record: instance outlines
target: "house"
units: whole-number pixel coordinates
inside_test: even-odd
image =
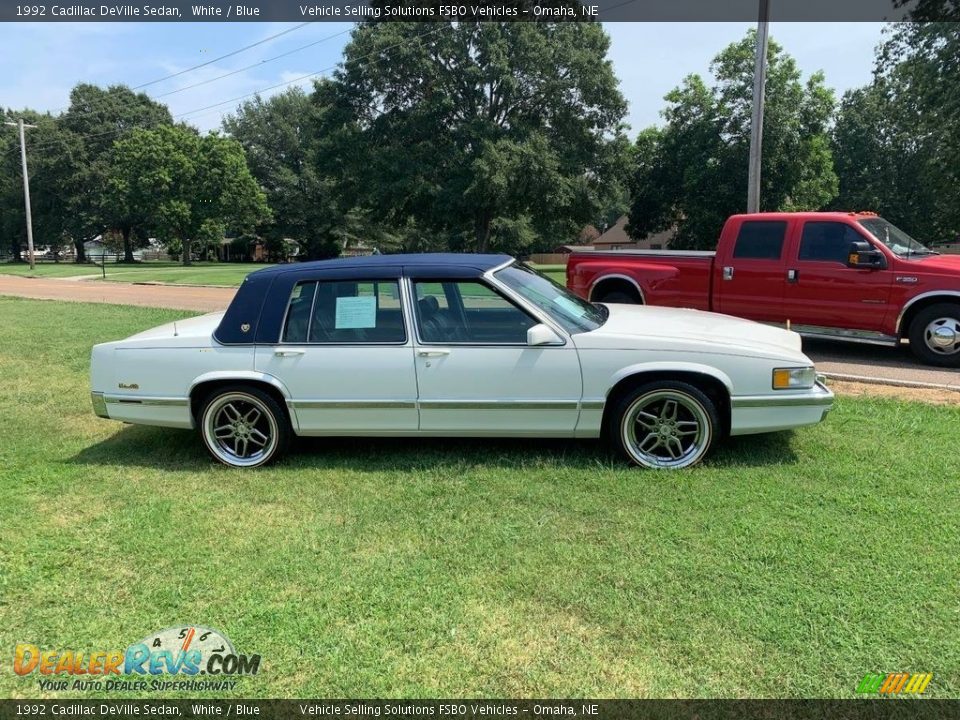
[[[592,242],[592,246],[598,250],[608,250],[631,249],[656,250],[667,248],[675,233],[674,229],[651,234],[641,240],[635,240],[627,234],[626,227],[629,219],[627,215],[623,215],[608,229]]]

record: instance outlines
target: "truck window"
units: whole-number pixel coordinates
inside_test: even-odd
[[[782,251],[787,225],[786,221],[746,221],[741,226],[734,248],[733,257],[744,259],[764,259],[775,260],[780,258]]]
[[[849,251],[850,243],[866,240],[856,230],[847,224],[836,222],[807,222],[804,226],[799,251],[798,259],[804,261],[841,262],[845,264]]]

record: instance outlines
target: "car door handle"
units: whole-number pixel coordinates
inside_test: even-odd
[[[731,266],[724,266],[723,269],[723,280],[732,280],[734,276],[734,268]]]
[[[283,350],[276,350],[273,354],[277,357],[288,357],[301,356],[306,352],[302,349],[285,349]]]
[[[787,272],[787,281],[791,283],[797,282],[799,273],[797,269],[789,269]]]
[[[422,349],[417,352],[418,356],[423,357],[435,357],[446,356],[450,354],[450,350],[446,349],[434,349],[432,350]]]

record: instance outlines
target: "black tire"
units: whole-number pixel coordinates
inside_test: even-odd
[[[631,462],[644,468],[659,469],[681,469],[691,467],[701,461],[709,452],[721,431],[721,422],[715,403],[702,391],[688,382],[664,380],[647,383],[629,392],[618,401],[614,407],[609,428],[609,436],[615,448]]]
[[[198,420],[200,435],[208,452],[215,460],[231,467],[244,468],[258,467],[269,464],[283,455],[287,451],[293,435],[287,413],[270,394],[254,386],[239,384],[216,389],[204,399]]]
[[[594,300],[598,302],[614,304],[642,304],[638,297],[634,294],[619,290],[614,290],[605,293]]]
[[[926,364],[943,367],[955,368],[960,367],[960,305],[949,303],[938,303],[919,311],[909,326],[910,349],[916,357]]]

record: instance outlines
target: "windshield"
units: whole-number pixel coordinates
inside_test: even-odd
[[[918,255],[934,255],[939,253],[932,251],[903,231],[898,228],[888,221],[879,217],[863,219],[857,221],[879,241],[897,255],[906,257]]]
[[[562,286],[524,264],[519,262],[494,273],[495,277],[530,302],[545,312],[571,334],[595,330],[605,322],[609,312],[606,308],[594,305],[575,295]]]

